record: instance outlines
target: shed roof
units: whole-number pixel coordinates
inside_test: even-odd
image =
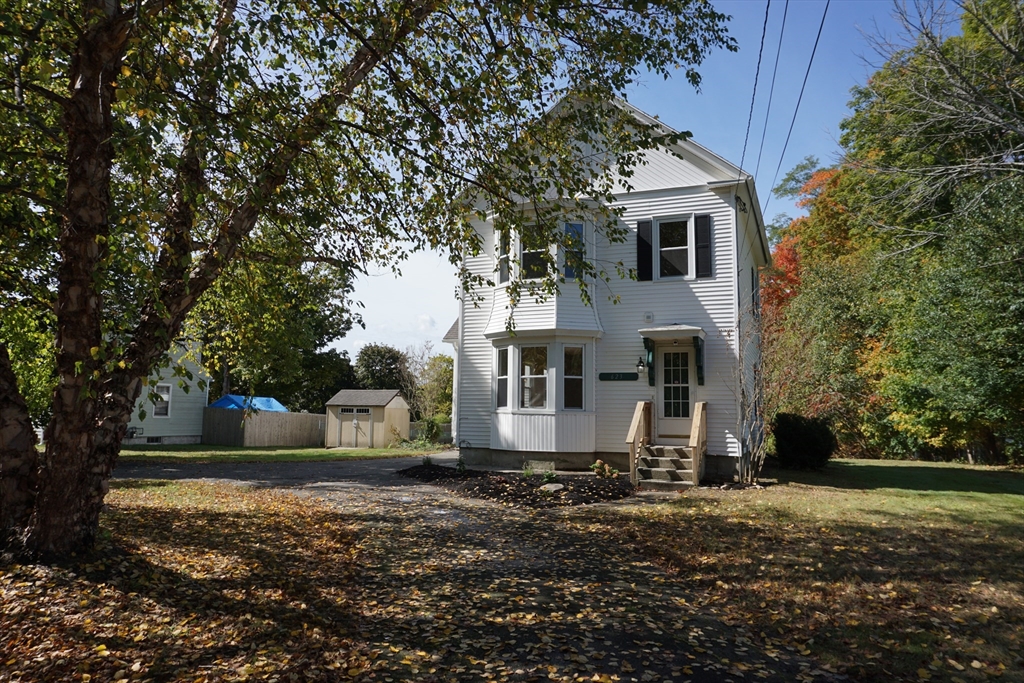
[[[360,406],[373,407],[386,406],[399,394],[399,390],[366,390],[342,389],[329,400],[326,405],[331,406]]]

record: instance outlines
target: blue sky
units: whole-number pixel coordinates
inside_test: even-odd
[[[765,0],[715,0],[716,9],[731,16],[730,31],[739,44],[739,53],[715,52],[699,70],[704,80],[698,94],[682,76],[667,81],[654,77],[641,78],[628,97],[633,104],[676,129],[691,131],[695,141],[738,165],[741,161],[766,4]],[[894,35],[897,26],[890,15],[891,0],[832,0],[789,144],[782,160],[779,178],[807,155],[815,155],[826,165],[838,159],[839,124],[847,114],[851,87],[864,82],[880,63],[864,35]],[[435,352],[451,353],[451,348],[440,340],[458,314],[456,273],[443,257],[429,253],[418,253],[402,266],[403,276],[398,279],[389,272],[362,277],[357,283],[354,298],[364,303],[363,316],[367,329],[356,328],[334,346],[347,350],[353,358],[364,343],[386,343],[401,349],[431,342]],[[825,0],[790,0],[763,153],[755,178],[762,205],[768,198],[825,5]],[[783,14],[785,0],[772,0],[750,135],[743,167],[749,172],[755,173]],[[765,213],[766,222],[779,213],[800,214],[790,201],[772,198]]]

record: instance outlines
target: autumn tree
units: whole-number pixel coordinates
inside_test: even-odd
[[[3,339],[0,343],[0,533],[5,546],[28,553],[61,556],[93,546],[104,496],[133,405],[152,369],[161,362],[192,310],[235,260],[258,245],[288,243],[309,263],[328,258],[364,267],[397,264],[408,249],[435,248],[458,254],[480,250],[468,221],[474,208],[487,204],[510,230],[526,231],[522,202],[537,204],[529,232],[548,231],[551,243],[561,240],[553,215],[564,208],[595,213],[589,198],[606,198],[614,173],[627,178],[639,151],[663,142],[657,129],[639,124],[613,104],[641,69],[666,78],[678,68],[697,86],[696,67],[713,47],[734,47],[724,30],[725,17],[703,2],[685,0],[609,3],[511,2],[445,4],[434,0],[243,3],[227,0],[180,3],[173,0],[48,2],[8,1],[0,12],[0,211],[24,226],[0,245],[16,276],[3,280],[5,305],[54,311],[56,385],[42,454],[36,453],[29,415]],[[605,158],[586,155],[595,140],[610,152]],[[571,105],[548,111],[569,94]]]

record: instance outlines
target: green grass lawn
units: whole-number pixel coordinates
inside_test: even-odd
[[[442,451],[445,446],[435,446],[428,448],[405,447],[366,449],[286,448],[271,447],[255,448],[199,445],[124,447],[120,453],[120,461],[135,463],[163,462],[214,463],[252,463],[327,461],[393,458],[421,456]]]
[[[1001,468],[920,462],[836,460],[821,472],[773,471],[779,482],[759,490],[694,489],[663,505],[626,507],[588,513],[594,533],[618,535],[695,590],[695,602],[738,626],[749,628],[761,646],[801,653],[856,680],[979,681],[993,677],[1024,682],[1024,473]]]

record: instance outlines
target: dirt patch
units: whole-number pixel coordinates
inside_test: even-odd
[[[635,489],[626,478],[609,479],[583,475],[560,475],[552,482],[545,481],[544,476],[536,475],[528,477],[467,469],[460,473],[453,468],[430,464],[416,466],[397,471],[399,475],[439,486],[453,493],[466,497],[494,500],[509,506],[538,509],[582,505],[617,500],[633,495]],[[552,492],[541,488],[548,483],[560,484],[563,488]]]

